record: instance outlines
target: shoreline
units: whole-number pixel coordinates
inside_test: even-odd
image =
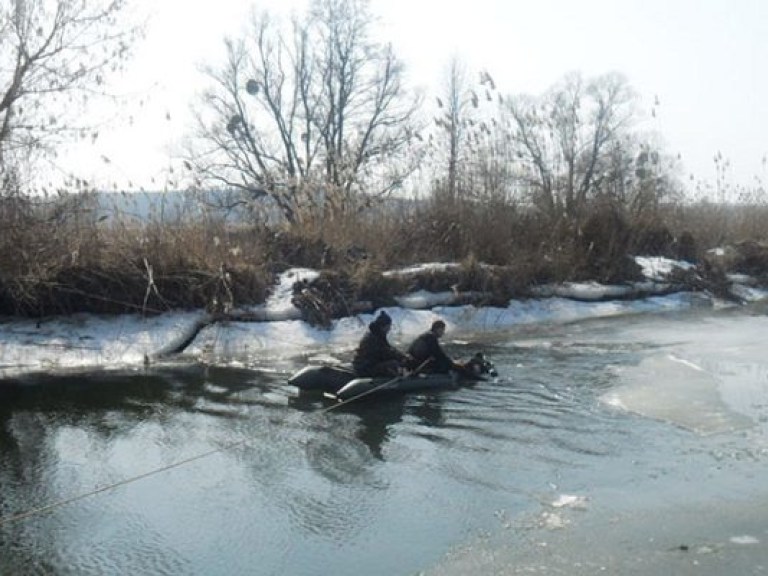
[[[144,318],[136,314],[109,318],[87,315],[49,320],[43,323],[30,320],[0,324],[0,380],[35,373],[53,374],[75,370],[127,370],[172,364],[177,359],[190,359],[213,364],[249,366],[254,358],[269,357],[276,362],[287,359],[322,354],[351,352],[374,314],[364,314],[335,320],[329,329],[314,327],[300,320],[286,320],[270,322],[215,322],[199,328],[207,317],[205,311],[172,313]],[[687,310],[702,304],[700,297],[691,293],[676,294],[631,301],[624,300],[591,302],[587,303],[558,297],[527,301],[513,301],[505,308],[465,306],[437,306],[425,309],[383,308],[395,319],[391,341],[398,345],[416,336],[436,319],[443,319],[448,326],[447,339],[451,339],[504,330],[512,330],[544,322],[558,323],[625,315]],[[189,342],[182,353],[168,354],[180,342]]]
[[[673,269],[685,269],[691,265],[662,258],[636,257],[643,270],[644,281],[626,285],[615,285],[587,282],[540,286],[535,298],[514,300],[494,306],[465,302],[466,293],[418,291],[401,296],[394,306],[357,311],[319,326],[308,321],[296,303],[294,285],[317,276],[318,271],[308,269],[290,269],[284,272],[264,305],[214,314],[203,309],[146,316],[137,313],[111,316],[81,313],[76,315],[38,319],[0,318],[0,379],[32,373],[54,374],[75,369],[138,369],[190,358],[211,363],[233,363],[247,366],[251,358],[268,355],[276,359],[305,356],[311,353],[349,351],[357,342],[362,331],[378,310],[386,310],[394,319],[392,342],[409,340],[419,334],[436,318],[446,321],[448,338],[516,328],[543,322],[570,322],[599,317],[673,311],[702,307],[734,306],[768,301],[768,289],[756,288],[749,277],[733,279],[733,292],[740,294],[741,304],[719,299],[715,294],[704,291],[673,291],[665,279]],[[388,273],[410,275],[446,265],[432,263]]]

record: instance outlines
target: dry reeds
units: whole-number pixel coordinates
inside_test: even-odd
[[[139,198],[129,198],[128,207],[105,209],[94,195],[80,194],[40,200],[16,195],[0,196],[0,314],[35,317],[78,312],[117,313],[131,312],[154,313],[175,309],[206,309],[218,311],[264,302],[276,273],[296,265],[325,271],[313,289],[325,299],[328,318],[349,314],[357,301],[377,306],[392,305],[395,296],[419,289],[490,294],[489,301],[501,302],[529,294],[532,286],[550,282],[591,279],[617,283],[638,278],[631,254],[651,254],[698,261],[709,247],[740,243],[751,248],[730,260],[728,265],[765,278],[768,259],[765,247],[768,206],[685,204],[661,206],[653,217],[633,218],[615,207],[597,205],[583,222],[550,221],[526,206],[505,202],[459,200],[452,202],[396,200],[303,221],[302,226],[286,227],[262,219],[233,221],[197,203],[183,209],[163,207],[163,195],[153,195],[147,211]],[[384,275],[385,270],[423,262],[453,262],[459,266],[408,277]]]
[[[0,314],[37,317],[78,312],[116,313],[129,312],[155,313],[172,309],[199,308],[218,308],[231,305],[236,301],[250,302],[263,300],[269,281],[261,246],[214,220],[189,219],[181,216],[165,221],[155,215],[142,222],[131,216],[115,211],[106,213],[97,206],[92,196],[82,195],[38,202],[25,198],[0,198],[3,233],[0,241]]]

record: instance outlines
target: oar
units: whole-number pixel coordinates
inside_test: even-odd
[[[357,400],[373,393],[384,389],[400,381],[405,378],[416,375],[425,368],[430,363],[434,360],[431,356],[415,369],[408,374],[400,375],[356,396],[340,402],[330,407],[329,410],[349,403]]]

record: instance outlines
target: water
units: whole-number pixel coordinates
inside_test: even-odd
[[[476,338],[472,346],[452,344],[451,353],[465,357],[480,347],[496,362],[501,378],[457,391],[395,397],[333,409],[324,401],[301,399],[283,382],[298,363],[263,371],[255,358],[252,370],[186,366],[136,373],[76,375],[2,385],[0,396],[0,574],[351,575],[506,573],[686,573],[684,568],[739,564],[749,574],[768,564],[764,478],[768,456],[768,361],[762,359],[766,317],[748,310],[615,319],[536,327]]]

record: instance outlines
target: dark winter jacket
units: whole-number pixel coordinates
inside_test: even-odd
[[[390,344],[387,339],[386,333],[378,329],[372,325],[369,330],[363,337],[355,353],[352,364],[356,373],[363,375],[368,375],[372,373],[375,367],[383,362],[395,360],[399,362],[405,363],[407,359],[405,355]]]
[[[412,357],[412,361],[415,367],[423,367],[423,371],[440,373],[447,372],[454,367],[454,363],[444,352],[435,333],[431,331],[427,331],[416,338],[408,349],[408,354]],[[430,363],[423,364],[430,359]]]

